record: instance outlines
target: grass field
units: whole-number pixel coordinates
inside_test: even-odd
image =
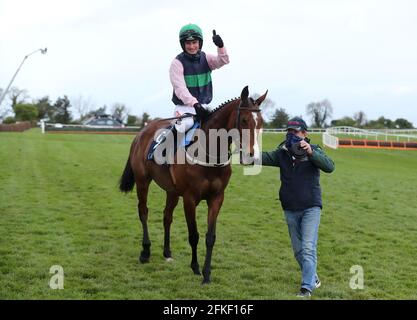
[[[123,169],[133,136],[40,134],[38,129],[23,133],[0,133],[0,299],[293,299],[299,285],[300,273],[292,253],[287,229],[277,197],[279,168],[264,168],[259,176],[243,176],[243,167],[235,166],[218,222],[212,265],[212,285],[201,286],[201,277],[193,275],[189,266],[192,256],[181,201],[175,212],[171,238],[174,262],[166,262],[162,255],[163,239],[162,216],[164,194],[154,183],[150,188],[149,227],[152,244],[151,262],[142,266],[138,261],[142,233],[136,210],[136,194],[122,195],[116,187]],[[335,173],[321,175],[324,206],[319,234],[318,271],[323,286],[315,291],[314,299],[417,299],[417,151],[343,149],[337,151],[325,149],[336,163]],[[205,260],[206,204],[199,206],[197,214],[200,234],[199,261],[201,266]],[[64,290],[52,290],[49,286],[51,265],[60,265],[65,270]],[[364,289],[352,290],[349,285],[352,265],[361,265],[364,271]],[[264,134],[263,150],[272,150],[281,139],[282,135]],[[313,136],[312,142],[320,142],[320,136]]]

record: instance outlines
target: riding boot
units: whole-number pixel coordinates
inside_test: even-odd
[[[176,150],[177,132],[175,125],[176,124],[171,124],[170,126],[165,133],[163,140],[161,143],[165,141],[167,136],[170,134],[172,134],[174,138],[173,141],[173,146],[166,146],[169,148],[174,148],[173,154],[175,154]],[[163,154],[165,157],[166,155],[166,149]]]
[[[173,134],[174,140],[174,146],[173,146],[175,149],[176,139],[176,129],[174,124],[171,124],[171,125],[158,135],[153,142],[151,146],[151,149],[148,155],[148,160],[153,160],[154,153],[158,146],[164,142],[169,134]],[[166,156],[166,150],[163,151],[163,156]]]

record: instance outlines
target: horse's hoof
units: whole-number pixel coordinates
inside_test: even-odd
[[[167,260],[165,261],[169,262],[173,262],[175,260],[171,257],[169,257],[165,259]]]
[[[202,284],[203,285],[207,285],[211,283],[211,280],[209,279],[203,279]]]
[[[149,256],[145,256],[141,254],[139,258],[140,263],[144,264],[145,263],[149,263],[150,258]]]
[[[141,257],[139,259],[140,263],[144,264],[145,263],[149,263],[149,258],[145,258]]]
[[[199,265],[198,264],[196,265],[193,266],[193,264],[191,267],[195,275],[201,275],[201,273],[199,269]]]

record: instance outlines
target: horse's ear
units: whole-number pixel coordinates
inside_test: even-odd
[[[245,86],[242,91],[241,94],[240,99],[241,97],[241,101],[246,101],[248,99],[249,95],[249,93],[248,86]]]
[[[258,105],[259,106],[265,99],[267,95],[268,91],[269,90],[267,90],[264,95],[260,96],[255,102],[257,106]]]

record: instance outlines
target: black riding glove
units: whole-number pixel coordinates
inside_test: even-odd
[[[215,30],[213,30],[213,36],[212,38],[215,45],[220,48],[223,48],[224,44],[222,38],[218,35],[217,35]]]
[[[195,103],[193,106],[196,112],[197,119],[198,119],[203,121],[207,119],[210,112],[206,109],[199,103]]]

